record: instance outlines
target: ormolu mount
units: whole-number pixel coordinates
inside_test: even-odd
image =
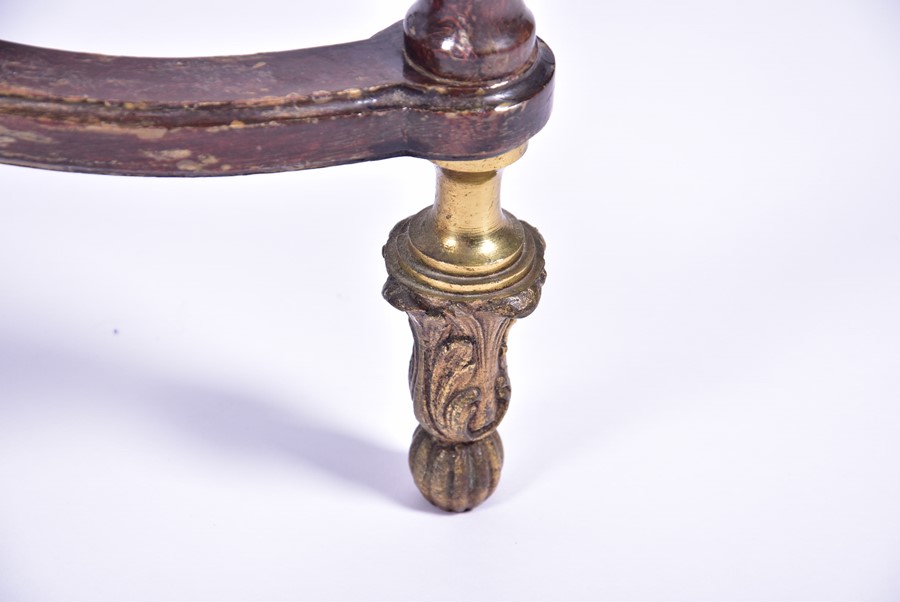
[[[241,56],[171,59],[118,57],[57,51],[0,41],[0,162],[56,170],[144,176],[216,176],[306,169],[406,155],[430,159],[438,165],[438,192],[433,206],[395,226],[384,250],[389,277],[383,293],[388,301],[409,314],[415,342],[409,380],[419,427],[409,456],[415,482],[427,499],[445,510],[464,511],[482,502],[497,487],[503,451],[495,429],[508,407],[510,392],[505,359],[506,335],[513,321],[534,311],[544,279],[543,241],[537,231],[500,208],[500,170],[522,156],[527,141],[545,125],[551,110],[554,58],[548,47],[536,37],[533,18],[521,0],[418,0],[403,20],[365,41],[319,48]]]

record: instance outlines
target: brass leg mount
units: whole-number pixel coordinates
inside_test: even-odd
[[[410,465],[416,485],[430,502],[448,511],[467,511],[484,501],[496,489],[503,460],[503,448],[496,429],[510,402],[510,388],[505,359],[507,332],[516,319],[527,316],[536,308],[545,276],[543,255],[544,243],[538,231],[500,208],[500,179],[502,169],[520,158],[525,150],[525,145],[498,157],[473,161],[437,161],[437,193],[434,205],[394,226],[384,250],[389,277],[382,293],[392,305],[408,313],[414,341],[409,377],[416,418],[419,422],[410,451]]]

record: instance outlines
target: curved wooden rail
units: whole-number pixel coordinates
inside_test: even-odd
[[[539,41],[523,69],[491,83],[445,79],[409,62],[404,46],[411,43],[400,22],[365,41],[278,53],[184,59],[116,57],[46,49],[0,41],[0,162],[48,169],[142,176],[215,176],[296,170],[405,155],[434,159],[470,159],[498,155],[524,143],[545,125],[551,108],[554,59],[550,50]]]

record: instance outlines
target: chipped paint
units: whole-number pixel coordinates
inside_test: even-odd
[[[169,149],[167,150],[154,151],[142,150],[141,154],[149,158],[159,161],[175,161],[185,159],[192,155],[192,151],[188,149]]]
[[[140,139],[145,140],[155,140],[163,138],[167,132],[166,128],[157,128],[150,127],[146,128],[141,128],[131,132]],[[122,129],[129,129],[127,128],[119,128]]]
[[[220,162],[216,156],[209,154],[201,154],[197,156],[196,160],[184,159],[177,161],[176,168],[181,171],[194,172],[207,169]],[[230,165],[226,164],[228,169],[220,168],[223,172],[232,169]]]
[[[82,127],[83,131],[94,133],[117,135],[131,135],[143,140],[157,140],[163,138],[169,130],[159,127],[124,127],[116,124],[103,123],[99,124],[89,124]]]
[[[14,142],[26,142],[42,144],[52,144],[56,142],[53,138],[32,132],[26,131],[15,130],[0,126],[0,136],[10,141],[7,144]]]
[[[184,171],[198,171],[203,168],[202,164],[195,161],[187,160],[181,160],[176,165],[177,169]]]
[[[311,98],[313,102],[319,104],[323,104],[328,102],[332,100],[333,96],[331,92],[324,90],[319,90],[311,93]]]

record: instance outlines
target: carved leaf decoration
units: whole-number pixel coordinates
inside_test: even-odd
[[[505,375],[499,375],[495,383],[495,394],[498,402],[507,405],[511,397],[511,388],[508,377]]]
[[[408,381],[412,398],[416,400],[416,387],[419,380],[419,374],[422,365],[421,354],[421,346],[422,330],[421,326],[413,314],[409,314],[409,322],[413,336],[413,349],[409,364],[408,375]]]
[[[428,399],[428,403],[433,419],[438,411],[441,419],[436,421],[439,430],[446,436],[453,439],[469,439],[468,424],[482,397],[481,390],[476,386],[468,386],[477,370],[476,342],[470,337],[458,337],[450,337],[442,343],[433,358]]]
[[[474,311],[456,304],[444,307],[414,310],[407,309],[414,338],[413,356],[410,363],[410,384],[417,420],[434,436],[446,441],[465,442],[478,440],[494,430],[507,411],[510,398],[510,388],[506,368],[506,341],[508,332],[515,319],[489,311]]]

